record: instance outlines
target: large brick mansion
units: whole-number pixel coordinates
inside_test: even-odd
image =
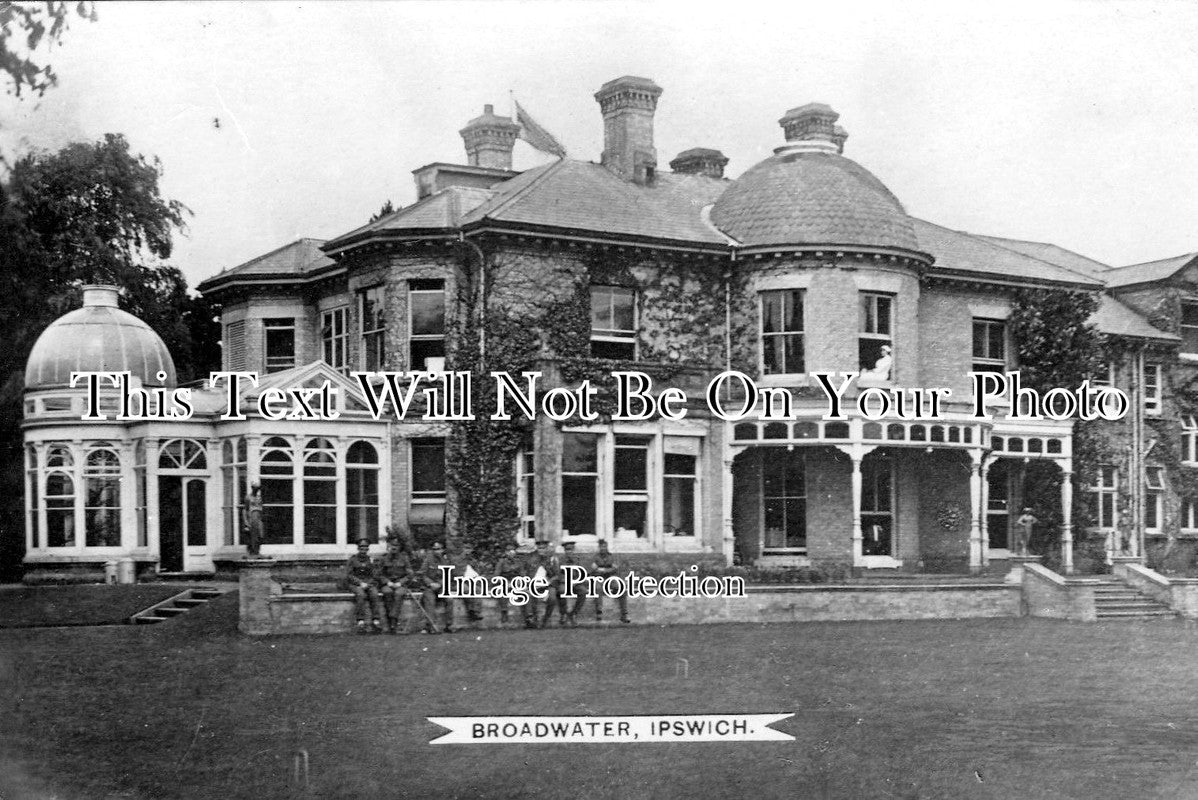
[[[1198,497],[1187,496],[1188,469],[1198,465],[1198,429],[1185,401],[1198,356],[1198,254],[1116,269],[1051,244],[963,233],[911,216],[880,180],[846,154],[847,135],[832,108],[814,102],[785,112],[778,149],[735,179],[724,176],[728,160],[715,148],[691,148],[662,165],[654,145],[654,118],[662,89],[646,78],[622,77],[598,89],[605,147],[597,163],[566,158],[519,173],[511,168],[519,124],[488,107],[462,129],[466,164],[433,163],[415,170],[417,202],[329,241],[302,239],[204,280],[198,289],[223,305],[224,369],[258,371],[262,389],[330,380],[340,388],[341,418],[327,421],[220,420],[220,392],[196,392],[196,413],[189,421],[80,421],[81,393],[66,386],[71,369],[127,368],[146,386],[172,386],[170,353],[104,289],[89,290],[84,307],[53,323],[33,350],[26,376],[27,564],[48,567],[130,558],[161,571],[208,572],[243,555],[241,514],[248,485],[262,485],[266,554],[298,561],[340,559],[360,535],[380,544],[389,524],[428,538],[456,535],[463,496],[482,490],[445,465],[453,423],[371,418],[350,372],[536,367],[560,385],[619,369],[640,369],[698,399],[711,376],[729,369],[799,392],[793,420],[724,422],[696,403],[682,421],[537,420],[502,457],[509,462],[511,528],[520,540],[570,538],[584,552],[605,538],[616,552],[635,558],[787,566],[838,563],[858,570],[979,571],[1010,557],[1013,521],[1033,496],[1063,570],[1071,571],[1080,542],[1112,557],[1175,557],[1198,532]],[[970,371],[1019,369],[1010,318],[1017,291],[1055,288],[1098,298],[1092,321],[1106,337],[1109,364],[1092,379],[1120,387],[1133,399],[1127,418],[1104,426],[1110,457],[1079,483],[1072,421],[979,420],[969,414]],[[939,420],[826,421],[809,375],[816,371],[862,373],[861,385],[952,388]],[[1074,495],[1086,499],[1090,513],[1074,524]],[[1029,480],[1054,479],[1051,503]]]

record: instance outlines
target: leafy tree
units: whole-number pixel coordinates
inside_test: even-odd
[[[9,94],[20,95],[23,89],[29,89],[40,96],[57,82],[57,77],[49,64],[41,64],[36,52],[42,44],[51,45],[58,42],[67,28],[72,6],[80,17],[94,22],[96,18],[93,2],[72,3],[51,1],[39,3],[0,2],[0,71],[6,75]]]
[[[190,212],[180,203],[160,196],[160,162],[132,154],[123,136],[111,134],[96,142],[70,144],[59,152],[29,154],[16,161],[0,188],[0,340],[6,344],[0,352],[0,535],[0,567],[19,561],[10,548],[22,542],[21,439],[20,422],[25,364],[35,340],[51,321],[80,304],[80,287],[87,283],[110,283],[121,287],[121,305],[157,331],[173,355],[181,382],[196,379],[219,363],[217,311],[207,300],[190,296],[181,272],[165,263],[172,251],[172,234],[184,229],[184,217]]]
[[[377,213],[371,216],[370,221],[372,223],[395,212],[396,209],[393,206],[392,202],[389,198]]]

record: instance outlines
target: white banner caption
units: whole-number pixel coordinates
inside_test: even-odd
[[[429,744],[476,744],[615,743],[793,741],[794,737],[768,727],[774,723],[793,717],[793,713],[772,714],[640,715],[618,716],[518,716],[428,717],[428,721],[445,728],[448,732],[432,740]]]

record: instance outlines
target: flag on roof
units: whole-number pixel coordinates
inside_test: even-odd
[[[565,149],[556,138],[534,120],[513,97],[517,122],[522,126],[518,136],[537,150],[555,155],[563,159],[566,155]]]

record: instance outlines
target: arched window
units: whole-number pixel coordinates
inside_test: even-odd
[[[51,469],[56,468],[69,468],[74,465],[74,461],[70,451],[66,446],[51,446],[48,452],[47,461],[47,468]]]
[[[45,496],[47,539],[47,547],[72,547],[76,546],[74,509],[75,499],[74,481],[71,476],[63,472],[51,472],[47,475]]]
[[[120,505],[120,460],[114,451],[102,448],[93,450],[87,454],[84,474],[85,488],[84,524],[85,528],[85,545],[89,547],[115,547],[121,544]]]
[[[337,508],[336,503],[336,490],[337,468],[335,453],[332,445],[327,439],[317,438],[308,441],[304,449],[303,476],[303,544],[335,544],[337,540],[336,531]]]
[[[379,458],[375,447],[367,442],[359,441],[352,444],[348,450],[346,471],[347,483],[347,542],[352,544],[363,537],[373,543],[378,540],[378,524],[379,501],[378,493]]]
[[[177,439],[167,442],[161,449],[159,459],[159,469],[177,469],[202,470],[207,468],[206,457],[203,446],[197,442],[192,440]]]
[[[224,536],[223,543],[228,547],[239,543],[242,524],[243,503],[248,492],[246,472],[246,443],[244,437],[240,437],[234,441],[226,440],[222,445],[223,513]]]
[[[271,437],[263,443],[260,471],[261,492],[263,501],[263,544],[292,544],[294,540],[294,506],[295,496],[294,485],[295,469],[290,443],[280,437]]]

